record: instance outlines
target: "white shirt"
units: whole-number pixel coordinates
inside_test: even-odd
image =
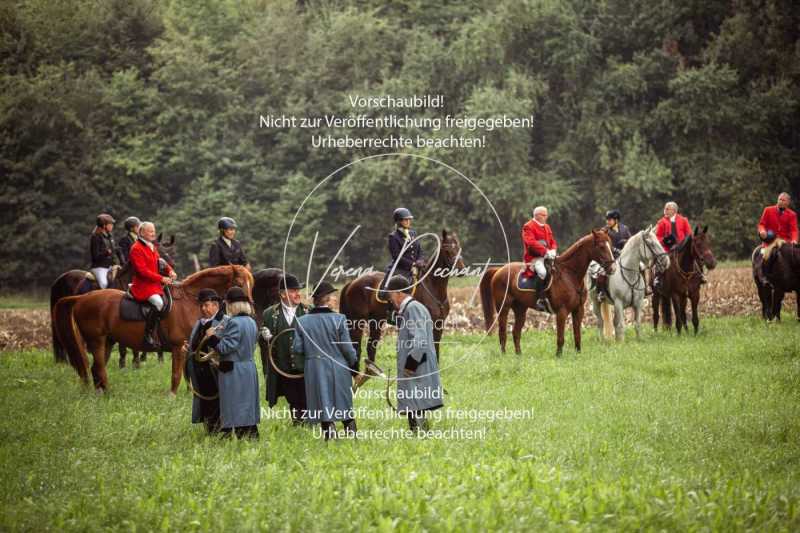
[[[284,304],[286,303],[281,302],[282,311],[285,318],[287,322],[287,324],[291,325],[295,318],[296,306],[291,306]]]
[[[669,219],[672,224],[673,221],[674,223],[676,219],[676,215],[674,215]]]
[[[230,248],[232,244],[231,240],[227,239],[226,237],[222,236],[221,238],[229,248]]]

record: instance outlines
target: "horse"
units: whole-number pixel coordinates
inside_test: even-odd
[[[581,238],[555,259],[545,293],[552,311],[556,314],[557,332],[557,357],[561,356],[564,343],[564,332],[567,316],[571,313],[575,346],[577,353],[581,350],[581,324],[587,295],[584,284],[584,278],[591,260],[597,261],[609,274],[614,272],[614,262],[610,239],[605,229],[593,229],[591,233]],[[500,267],[488,268],[482,277],[479,286],[486,331],[490,332],[494,324],[494,315],[498,313],[498,333],[501,352],[505,353],[507,334],[507,320],[510,309],[514,311],[513,337],[516,355],[521,354],[520,337],[525,322],[527,309],[535,306],[535,291],[518,289],[517,279],[525,266],[522,262],[513,262]]]
[[[611,309],[613,309],[613,326],[616,341],[624,340],[624,309],[633,307],[636,337],[640,338],[642,307],[645,295],[646,282],[641,270],[641,264],[650,269],[654,264],[658,272],[664,272],[669,266],[669,256],[663,249],[651,226],[647,228],[637,233],[627,241],[615,263],[618,268],[613,274],[608,276],[608,295],[611,301],[600,302],[597,287],[590,288],[589,295],[595,316],[597,317],[599,330],[606,339],[611,337]]]
[[[276,268],[267,268],[254,273],[253,298],[257,324],[260,328],[262,321],[262,314],[267,308],[280,301],[279,290],[279,285],[284,274],[283,270]]]
[[[688,331],[686,307],[687,299],[691,301],[692,311],[692,320],[695,336],[699,327],[699,314],[698,309],[703,267],[713,270],[717,264],[710,247],[710,238],[707,234],[708,225],[701,230],[698,225],[692,235],[687,236],[681,244],[673,248],[669,253],[670,265],[664,274],[663,283],[660,291],[653,291],[652,300],[654,329],[658,329],[659,317],[659,310],[663,311],[664,317],[664,329],[671,330],[670,301],[674,310],[677,333],[681,334],[682,327]]]
[[[59,338],[66,350],[71,364],[76,370],[82,381],[87,385],[89,364],[86,347],[94,355],[91,370],[95,388],[100,392],[108,390],[108,378],[106,370],[108,338],[113,338],[135,350],[143,350],[144,321],[125,321],[120,318],[120,303],[126,293],[113,289],[104,289],[77,296],[65,297],[58,301],[54,310],[54,318]],[[212,288],[222,295],[232,286],[242,286],[250,298],[253,285],[253,276],[244,266],[228,265],[203,270],[189,276],[181,282],[172,284],[172,307],[168,314],[161,322],[161,336],[170,348],[172,353],[171,394],[175,395],[180,382],[184,363],[184,356],[181,349],[183,343],[188,337],[194,324],[200,317],[200,309],[196,299],[198,291],[203,288]]]
[[[797,320],[800,321],[800,244],[777,243],[763,263],[762,267],[769,303],[769,315],[764,318],[780,320],[780,312],[785,293],[794,291],[797,297]],[[762,311],[768,308],[762,296]]]
[[[76,269],[67,272],[59,276],[51,286],[50,295],[51,332],[54,359],[58,363],[67,363],[67,356],[64,348],[58,339],[54,321],[52,320],[55,304],[63,297],[84,294],[91,291],[99,290],[99,286],[90,272]],[[121,290],[126,290],[132,279],[132,268],[128,262],[122,266],[113,266],[109,273],[109,288]],[[175,253],[175,239],[174,234],[168,243],[162,243],[162,234],[159,234],[157,241],[160,256],[174,269],[175,264],[173,257]],[[134,367],[138,368],[140,361],[146,360],[146,352],[133,351],[133,361]],[[124,369],[127,352],[127,348],[123,345],[119,345],[119,367]],[[158,350],[158,361],[163,363],[163,352]]]
[[[385,276],[384,272],[368,272],[345,284],[340,291],[340,312],[347,317],[351,339],[356,350],[359,366],[361,359],[361,340],[365,329],[368,329],[367,353],[369,362],[374,362],[383,327],[391,308],[391,303],[378,300],[378,290]],[[449,277],[456,275],[465,268],[461,254],[462,249],[456,233],[443,228],[439,252],[427,259],[415,286],[414,298],[427,307],[433,322],[433,334],[437,360],[441,358],[440,342],[443,335],[445,321],[449,313],[450,307],[447,291]]]

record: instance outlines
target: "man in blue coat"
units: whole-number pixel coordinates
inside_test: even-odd
[[[322,281],[313,293],[314,308],[307,314],[298,318],[293,344],[293,351],[298,361],[303,361],[308,421],[312,423],[321,423],[324,437],[326,441],[335,436],[335,422],[342,421],[347,435],[356,436],[356,423],[354,419],[351,370],[357,363],[356,352],[351,342],[345,316],[332,310],[332,299],[336,290],[330,283]]]
[[[198,302],[201,307],[201,317],[194,326],[187,342],[185,342],[182,349],[186,355],[186,361],[185,372],[186,378],[191,384],[193,392],[192,415],[191,419],[192,423],[203,423],[209,434],[219,432],[220,416],[217,373],[211,366],[210,362],[199,362],[194,360],[194,356],[202,340],[209,329],[218,325],[224,316],[220,308],[221,299],[213,289],[205,288],[198,292]]]
[[[410,430],[428,430],[428,423],[425,417],[426,412],[441,408],[443,404],[443,388],[441,384],[433,335],[433,322],[429,312],[425,306],[410,296],[409,281],[401,276],[393,276],[386,285],[387,297],[396,309],[398,334],[397,345],[397,404],[398,412],[407,416]]]
[[[207,345],[220,353],[219,374],[219,393],[221,424],[222,431],[229,434],[233,431],[239,437],[258,438],[257,425],[260,421],[259,389],[257,368],[253,356],[257,339],[257,327],[253,316],[253,309],[245,292],[239,287],[231,287],[227,292],[225,297],[228,315],[219,326],[208,330],[207,335],[211,336]]]

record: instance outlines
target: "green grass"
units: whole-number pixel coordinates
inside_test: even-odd
[[[37,292],[29,294],[12,294],[0,295],[0,309],[24,309],[49,308],[49,296],[44,295],[44,293]]]
[[[321,442],[307,429],[292,428],[285,420],[262,420],[260,442],[223,441],[206,437],[200,427],[190,425],[190,395],[182,386],[177,399],[167,398],[168,366],[149,361],[141,371],[111,369],[111,392],[103,398],[80,388],[70,367],[53,365],[49,352],[5,353],[0,356],[0,398],[4,407],[0,424],[0,530],[277,530],[328,531],[374,529],[471,531],[480,530],[607,530],[798,530],[800,526],[800,325],[791,319],[768,327],[756,318],[705,319],[697,338],[647,332],[639,342],[631,334],[625,344],[602,344],[592,330],[584,330],[584,351],[577,355],[569,344],[562,359],[555,359],[553,333],[529,332],[523,338],[524,356],[499,355],[496,335],[476,346],[479,336],[451,336],[443,354],[447,407],[458,410],[533,409],[531,420],[440,420],[432,427],[485,430],[485,440],[372,440]],[[405,428],[405,421],[360,419],[358,429]],[[378,363],[392,369],[390,343],[382,343]],[[383,410],[381,398],[358,399],[355,406]],[[383,384],[373,379],[364,388],[380,392]]]

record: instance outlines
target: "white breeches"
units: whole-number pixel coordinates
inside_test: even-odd
[[[533,268],[536,273],[541,279],[545,279],[547,274],[547,273],[543,256],[534,260],[533,264]]]
[[[94,276],[101,290],[102,289],[106,289],[108,286],[108,276],[109,268],[100,267],[96,268],[92,268],[91,272]]]
[[[162,310],[164,306],[164,302],[162,296],[157,294],[155,294],[148,297],[148,302],[150,302],[158,311]]]

